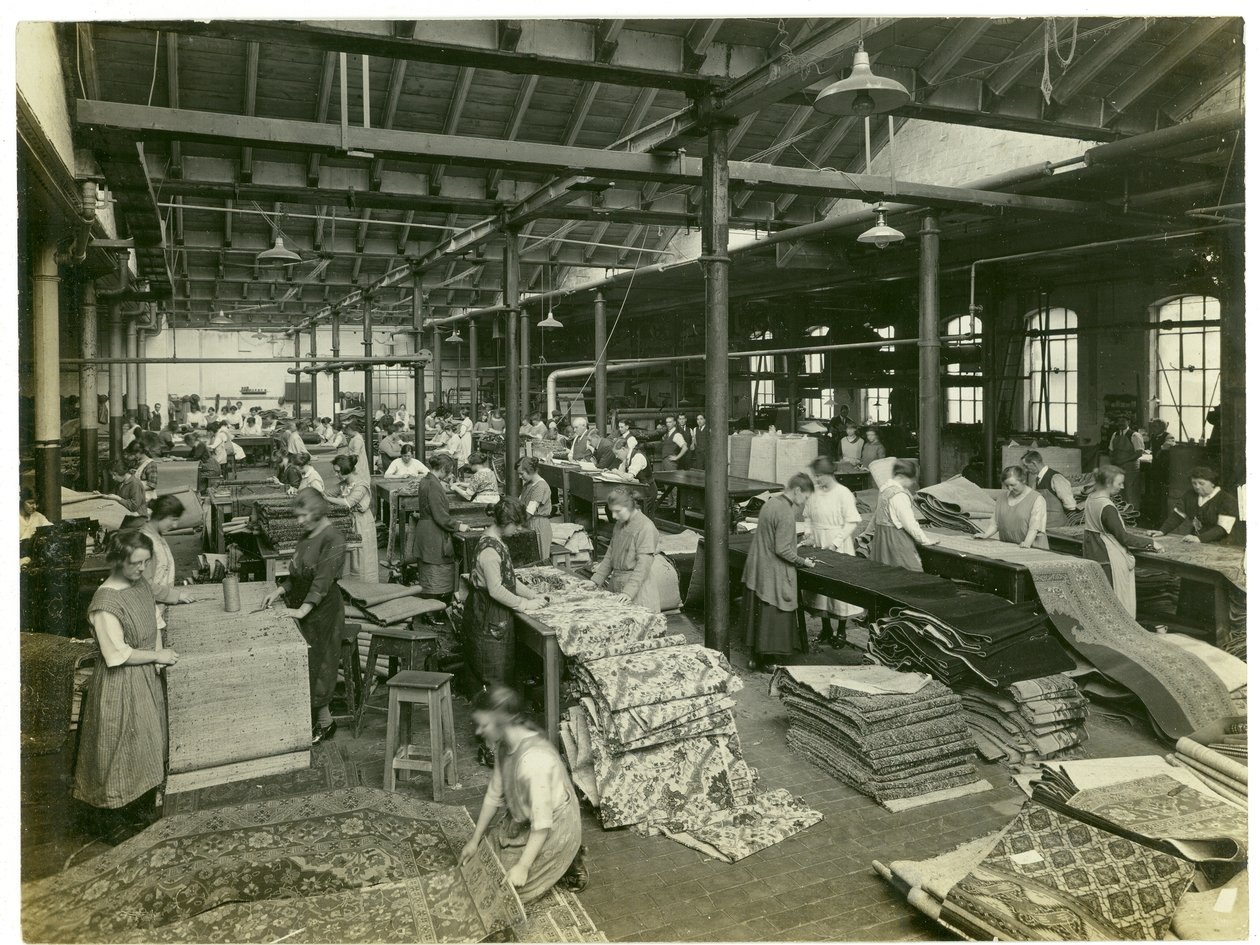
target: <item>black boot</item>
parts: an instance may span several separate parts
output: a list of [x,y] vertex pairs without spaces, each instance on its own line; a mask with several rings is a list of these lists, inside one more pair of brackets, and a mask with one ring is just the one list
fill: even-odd
[[565,872],[556,883],[559,888],[575,893],[581,892],[587,887],[589,880],[588,870],[585,863],[586,848],[583,844],[579,849],[573,861]]

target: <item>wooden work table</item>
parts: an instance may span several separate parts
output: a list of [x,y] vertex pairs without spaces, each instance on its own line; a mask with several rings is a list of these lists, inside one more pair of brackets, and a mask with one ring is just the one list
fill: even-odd
[[[676,488],[677,524],[685,526],[686,509],[692,506],[688,500],[694,500],[704,509],[704,496],[707,489],[706,474],[704,470],[671,470],[654,473],[657,484]],[[764,493],[781,491],[782,486],[778,483],[733,476],[727,476],[728,496],[732,503],[751,498]]]

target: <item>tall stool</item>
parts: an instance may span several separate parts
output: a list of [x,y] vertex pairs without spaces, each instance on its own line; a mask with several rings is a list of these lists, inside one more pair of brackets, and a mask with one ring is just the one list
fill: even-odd
[[[389,698],[384,767],[384,789],[394,791],[396,780],[407,781],[413,771],[431,771],[434,801],[441,802],[446,786],[454,786],[458,780],[454,745],[455,741],[450,683],[452,674],[411,671],[402,671],[388,680]],[[420,703],[426,707],[429,723],[429,753],[427,757],[417,753],[417,746],[412,743],[412,725],[415,708]]]
[[[402,626],[377,626],[361,625],[363,629],[371,635],[366,663],[363,672],[363,682],[360,703],[360,710],[356,719],[355,734],[359,734],[363,712],[376,684],[375,672],[377,660],[382,657],[387,658],[391,676],[399,670],[424,670],[428,665],[428,661],[436,651],[437,635],[430,631],[409,629]],[[433,610],[442,610],[445,606],[439,601],[433,601]]]
[[345,714],[336,717],[353,719],[357,725],[361,716],[365,695],[364,681],[358,647],[358,634],[361,630],[361,625],[347,621],[345,635],[341,641],[339,670],[343,683],[343,689],[347,710]]

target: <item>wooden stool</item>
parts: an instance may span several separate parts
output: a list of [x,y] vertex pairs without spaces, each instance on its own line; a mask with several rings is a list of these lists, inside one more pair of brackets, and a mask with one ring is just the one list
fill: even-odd
[[549,555],[550,565],[568,569],[573,553],[563,545],[553,542],[549,550]]
[[[450,683],[452,674],[411,671],[402,671],[388,680],[389,700],[385,749],[384,788],[388,791],[395,790],[395,780],[407,781],[412,771],[431,771],[434,801],[441,802],[445,786],[454,786],[458,780],[454,745],[455,741]],[[417,704],[425,705],[428,713],[430,750],[427,757],[418,755],[412,741],[412,722]]]
[[342,640],[340,651],[340,667],[347,710],[340,718],[353,718],[356,724],[356,730],[361,716],[365,697],[365,690],[357,638],[361,628],[356,624],[346,624],[347,638]]
[[[437,635],[429,631],[408,629],[402,626],[360,626],[371,635],[366,665],[363,672],[364,681],[361,703],[365,710],[376,684],[375,668],[378,658],[385,657],[389,662],[389,673],[392,677],[399,670],[423,670],[436,650]],[[361,724],[362,710],[356,720],[355,734],[357,738]],[[444,607],[440,601],[433,601],[435,611]]]

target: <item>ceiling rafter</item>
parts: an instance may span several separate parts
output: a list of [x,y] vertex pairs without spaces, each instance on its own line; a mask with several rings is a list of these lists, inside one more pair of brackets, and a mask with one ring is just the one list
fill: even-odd
[[[529,75],[523,78],[505,131],[504,140],[515,140],[519,134],[524,122],[539,80],[539,76]],[[487,196],[494,197],[502,177],[502,170],[494,169],[487,176]]]
[[[337,65],[337,55],[331,51],[324,54],[320,75],[314,121],[321,124],[327,121],[330,108],[331,98]],[[321,155],[317,152],[311,154],[308,162],[307,179],[310,186],[319,185]]]
[[1089,83],[1146,33],[1147,25],[1144,18],[1135,18],[1121,23],[1098,39],[1091,47],[1072,62],[1054,84],[1050,97],[1060,106],[1066,105]]
[[523,20],[496,20],[496,34],[498,50],[508,52],[513,52],[517,49],[523,33]]
[[626,21],[622,19],[601,20],[595,30],[594,39],[594,54],[596,62],[610,63],[615,54],[619,44],[619,37]]
[[[826,136],[816,147],[807,161],[810,165],[816,167],[826,167],[833,154],[847,138],[854,128],[860,127],[859,118],[848,116],[836,120]],[[798,194],[785,194],[776,201],[776,212],[781,215],[798,199]]]
[[1243,67],[1240,55],[1239,58],[1224,63],[1218,71],[1202,81],[1191,84],[1162,107],[1163,113],[1176,122],[1180,122],[1191,116],[1203,103],[1227,86],[1240,80]]
[[953,27],[945,38],[932,51],[918,68],[918,72],[924,84],[931,86],[942,81],[983,35],[993,22],[990,18],[966,18]]
[[724,21],[720,19],[703,19],[695,20],[685,37],[683,47],[683,69],[689,72],[696,72],[703,66],[709,51]]
[[[772,165],[776,163],[790,142],[816,113],[812,106],[798,106],[787,121],[783,124],[771,145],[761,157],[759,162]],[[742,209],[752,196],[752,190],[746,189],[732,200],[736,209]]]
[[[171,108],[180,108],[180,91],[178,57],[179,34],[175,32],[167,32],[165,39],[167,92],[168,103]],[[182,150],[179,140],[172,140],[169,145],[169,153],[170,159],[168,172],[170,176],[177,178],[182,175]]]
[[[462,67],[457,72],[444,126],[444,135],[455,136],[465,106],[474,76],[475,70],[469,67]],[[437,164],[432,170],[429,181],[430,193],[437,194],[441,193],[441,185],[446,169],[444,164]]]
[[[388,129],[394,128],[398,104],[405,80],[408,63],[396,59],[392,65],[386,98],[377,126]],[[380,190],[384,160],[375,157],[370,164],[369,177],[369,187],[374,190]]]
[[1106,98],[1107,103],[1118,116],[1148,92],[1164,77],[1198,49],[1230,21],[1227,17],[1197,19],[1172,41],[1143,64],[1111,95]]
[[[1045,32],[1048,28],[1048,22],[1038,22],[1010,55],[990,72],[984,84],[990,95],[999,98],[1006,94],[1022,75],[1042,61],[1041,54],[1044,48]],[[1074,22],[1070,17],[1055,21],[1057,38],[1061,42],[1070,37]]]
[[[259,44],[255,42],[246,43],[245,64],[245,93],[243,107],[243,115],[254,116],[256,112],[257,91],[259,64]],[[244,146],[241,151],[239,178],[242,182],[251,182],[253,174],[253,146]]]

